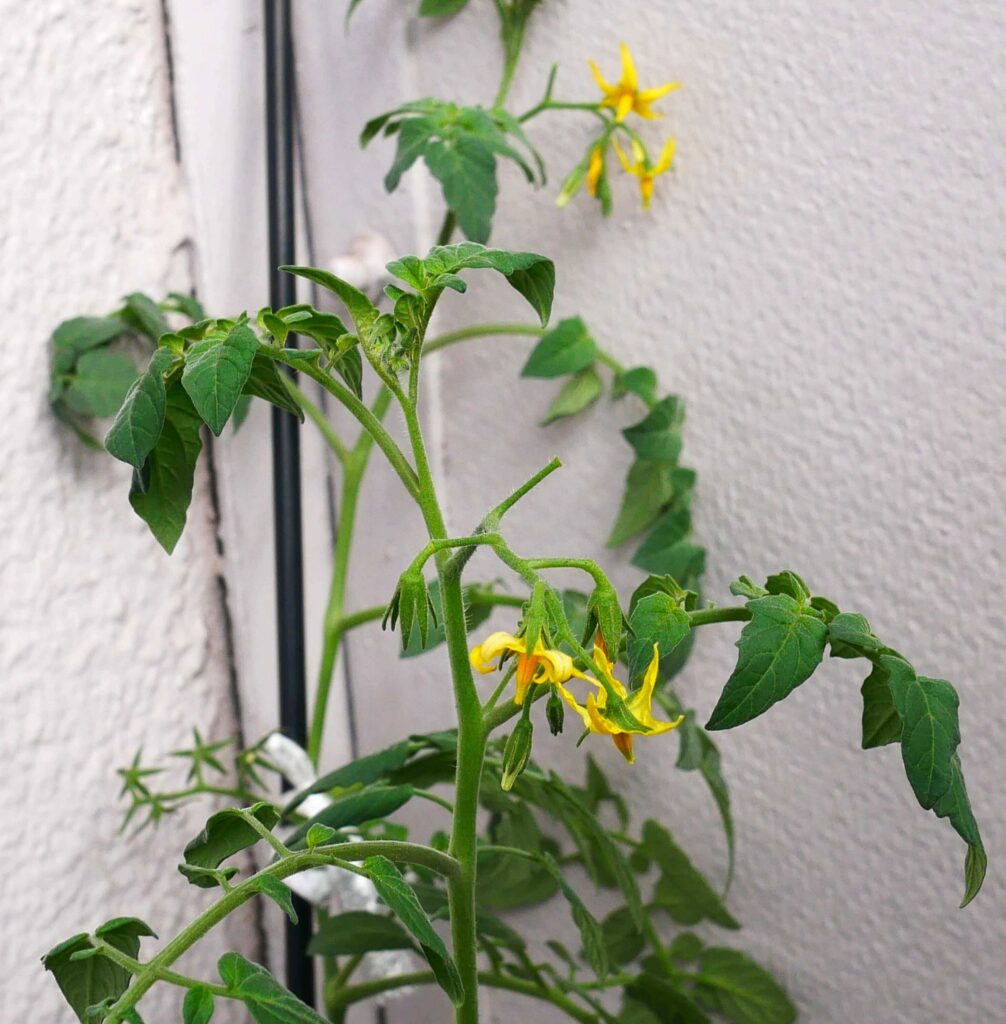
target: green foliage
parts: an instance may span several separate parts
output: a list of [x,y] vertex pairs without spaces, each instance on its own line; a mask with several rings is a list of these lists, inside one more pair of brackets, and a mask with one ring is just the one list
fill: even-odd
[[182,1012],[183,1024],[209,1024],[214,1012],[214,997],[212,991],[205,986],[197,986],[188,990],[183,1001]]
[[575,374],[566,382],[552,403],[541,425],[545,426],[557,420],[580,413],[594,403],[602,394],[603,386],[600,376],[591,365]]
[[740,654],[737,666],[730,678],[706,726],[710,730],[731,728],[751,720],[788,695],[811,675],[820,663],[824,653],[828,628],[810,606],[784,593],[776,593],[749,601],[747,605],[753,618],[744,628],[737,644]]
[[592,367],[598,355],[597,344],[588,332],[586,325],[580,317],[572,317],[563,320],[542,336],[528,358],[521,372],[523,377],[551,378],[578,373]]
[[60,989],[71,1008],[82,1023],[92,1019],[89,1010],[115,999],[125,991],[130,981],[130,972],[100,953],[100,944],[105,943],[129,957],[135,958],[139,951],[141,937],[155,935],[148,925],[136,918],[116,918],[105,923],[96,930],[93,938],[85,933],[78,934],[54,947],[42,958],[45,969],[53,974]]
[[381,950],[411,949],[415,947],[408,933],[396,920],[365,911],[351,911],[322,918],[310,942],[308,952],[315,956],[353,956]]
[[332,829],[337,830],[387,817],[403,806],[412,798],[413,788],[405,785],[393,786],[371,785],[334,800],[331,804],[293,831],[286,841],[286,845],[292,849],[298,849],[306,845],[306,838],[311,827],[320,824]]
[[373,882],[379,896],[415,939],[433,971],[438,983],[455,1005],[460,1005],[464,997],[464,989],[455,964],[438,933],[434,929],[415,892],[395,865],[384,857],[370,857],[364,863],[364,868]]
[[227,988],[229,998],[242,1000],[255,1024],[324,1024],[324,1019],[285,988],[263,967],[248,960],[236,953],[226,953],[218,962],[218,970],[221,980]]
[[[272,804],[262,801],[246,809],[236,809],[228,808],[215,813],[207,821],[202,831],[186,845],[184,853],[185,864],[202,869],[217,869],[225,860],[254,845],[261,839],[261,835],[249,819],[253,819],[267,830],[271,830],[279,821],[279,813]],[[216,884],[206,875],[189,876],[189,881],[200,887],[209,888]]]
[[[472,241],[485,243],[489,238],[498,195],[497,158],[501,157],[517,165],[529,182],[544,181],[541,159],[514,118],[497,108],[466,107],[433,99],[424,99],[405,104],[368,122],[361,135],[361,145],[365,146],[380,133],[398,138],[395,157],[384,181],[386,190],[393,193],[403,176],[420,158],[424,160],[429,171],[440,183],[447,207],[456,218],[461,231]],[[452,6],[441,0],[437,6]]]
[[742,953],[732,949],[708,947],[701,952],[699,960],[701,973],[695,987],[695,998],[705,1009],[719,1014],[736,1024],[791,1024],[797,1017],[796,1010],[783,989],[767,971]]

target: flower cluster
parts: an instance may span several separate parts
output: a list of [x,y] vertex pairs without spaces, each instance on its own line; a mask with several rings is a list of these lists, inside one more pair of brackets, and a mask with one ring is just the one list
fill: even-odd
[[[595,107],[605,122],[601,132],[590,144],[585,158],[566,179],[559,196],[559,205],[565,205],[584,184],[589,194],[599,200],[606,214],[612,205],[607,170],[607,157],[612,149],[626,173],[638,179],[644,209],[648,209],[652,199],[655,179],[669,170],[673,163],[676,141],[672,136],[667,139],[658,158],[652,160],[644,140],[628,121],[632,114],[650,122],[663,116],[652,108],[654,103],[671,92],[681,88],[681,82],[671,82],[649,89],[640,88],[634,59],[627,44],[621,43],[622,76],[615,84],[607,81],[598,65],[593,61],[587,62],[604,97]],[[629,152],[619,140],[619,136],[627,143]]]
[[[502,669],[508,660],[516,657],[515,680],[515,703],[522,706],[532,684],[552,686],[570,708],[579,715],[587,733],[610,736],[618,750],[629,763],[634,763],[633,735],[657,735],[676,728],[685,720],[683,715],[670,722],[654,719],[652,712],[654,690],[659,674],[659,647],[654,643],[653,655],[640,686],[630,693],[614,674],[615,666],[602,643],[595,643],[591,660],[601,679],[576,668],[573,658],[561,650],[549,648],[540,637],[529,653],[523,637],[496,631],[470,651],[471,664],[481,675]],[[615,722],[605,715],[610,693],[625,701],[629,713],[640,725],[634,726]],[[565,684],[573,679],[584,681],[597,688],[588,694],[582,705]]]

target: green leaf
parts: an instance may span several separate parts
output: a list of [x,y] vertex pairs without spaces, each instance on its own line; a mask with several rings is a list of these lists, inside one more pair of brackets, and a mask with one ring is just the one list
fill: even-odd
[[657,884],[653,903],[668,912],[676,922],[690,926],[707,919],[724,928],[735,930],[741,927],[727,910],[718,894],[675,842],[669,831],[654,821],[649,820],[643,825],[642,844],[644,852],[659,868],[661,877]]
[[253,359],[250,372],[241,393],[246,396],[254,396],[265,400],[278,407],[296,415],[302,423],[305,418],[304,413],[299,404],[284,384],[280,372],[272,359],[260,352],[256,352]]
[[[689,490],[678,489],[677,484],[682,475],[675,469],[671,475],[675,493],[670,507],[632,556],[631,563],[647,572],[670,576],[687,586],[703,575],[705,568],[705,549],[692,542],[690,505],[691,497]],[[690,484],[686,477],[682,482]]]
[[864,616],[856,613],[839,613],[828,623],[828,642],[831,647],[831,656],[848,658],[877,656],[886,649],[872,632],[869,622]]
[[[81,1022],[87,1020],[87,1008],[118,998],[128,987],[131,976],[127,970],[100,954],[74,959],[75,955],[94,949],[93,942],[87,934],[81,933],[57,945],[42,958],[44,968],[52,973],[67,1002]],[[95,935],[126,955],[135,958],[139,952],[141,936],[154,936],[153,931],[143,922],[135,918],[117,918],[105,923],[96,931]]]
[[385,780],[397,769],[404,765],[419,745],[411,740],[404,740],[391,746],[354,760],[319,778],[308,787],[298,792],[284,809],[284,814],[290,814],[308,795],[360,785],[366,785]]
[[226,953],[218,962],[218,971],[222,980],[229,990],[231,997],[243,1001],[256,1024],[326,1024],[324,1019],[285,988],[263,967],[248,960],[236,953]]
[[[396,154],[391,167],[385,176],[384,183],[385,188],[389,193],[396,190],[404,173],[411,168],[418,158],[424,154],[428,145],[436,135],[438,126],[434,118],[418,117],[403,121],[398,126],[398,136]],[[364,137],[371,129],[371,124],[364,128]]]
[[201,417],[215,435],[219,436],[234,410],[250,376],[255,355],[261,346],[253,331],[246,324],[238,324],[224,338],[210,337],[196,343],[188,350],[181,382]]
[[553,378],[577,372],[592,366],[598,355],[598,349],[584,322],[578,315],[563,320],[543,335],[530,354],[521,372],[522,377]]
[[666,506],[675,495],[674,471],[665,463],[636,459],[628,471],[622,505],[610,535],[605,543],[609,547],[615,547],[630,539],[649,527],[660,517]]
[[354,956],[380,950],[410,949],[414,947],[409,935],[397,921],[376,914],[363,911],[352,911],[319,920],[317,932],[311,937],[307,952],[313,956]]
[[363,359],[358,346],[345,351],[334,363],[334,368],[357,398],[362,398]]
[[958,697],[953,687],[946,681],[917,676],[912,668],[902,658],[883,656],[880,664],[889,672],[889,685],[894,704],[903,724],[901,743],[903,760],[907,776],[919,802],[926,809],[932,809],[936,803],[951,787],[953,780],[953,759],[960,741],[958,721]]
[[200,985],[188,990],[184,999],[182,1009],[183,1024],[209,1024],[214,1012],[214,997],[212,991],[205,986]]
[[358,330],[362,330],[376,321],[380,314],[377,308],[363,292],[329,272],[321,269],[301,266],[281,266],[280,270],[305,278],[335,294],[343,303],[353,319]]
[[155,342],[163,335],[170,332],[170,328],[159,305],[148,296],[139,292],[128,295],[125,299],[125,305],[119,315],[136,330],[145,335]]
[[786,594],[801,603],[809,603],[811,596],[810,590],[800,576],[789,570],[783,570],[782,572],[769,576],[766,582],[765,587],[769,594]]
[[53,350],[53,373],[66,373],[73,369],[77,358],[80,354],[108,343],[124,333],[127,325],[118,317],[76,317],[63,322],[56,328],[52,336]]
[[889,684],[889,671],[880,665],[874,665],[872,670],[862,685],[861,691],[863,700],[862,729],[862,748],[868,749],[900,741],[902,734],[902,722],[893,701]]
[[753,617],[745,626],[737,643],[740,652],[738,662],[706,726],[710,730],[732,728],[751,720],[785,697],[810,676],[822,660],[828,628],[823,621],[808,612],[807,607],[784,593],[755,599],[746,603]]
[[738,951],[724,948],[708,947],[700,955],[700,973],[695,990],[696,998],[708,1009],[721,1015],[734,1024],[792,1024],[797,1018],[796,1009],[779,983],[762,967]]
[[543,861],[559,886],[570,907],[572,918],[579,931],[585,958],[598,978],[602,980],[608,975],[609,967],[604,933],[599,922],[592,915],[578,895],[566,881],[561,868],[554,858],[547,852],[542,855]]
[[397,867],[386,858],[378,856],[365,859],[363,865],[375,887],[379,896],[417,941],[432,970],[437,981],[456,1007],[464,1001],[464,988],[455,964],[411,887]]
[[183,531],[192,494],[195,466],[202,447],[200,432],[201,420],[180,382],[168,388],[163,427],[159,438],[141,470],[135,471],[129,499],[134,511],[144,520],[159,543],[170,555]]
[[614,381],[612,391],[612,398],[617,399],[629,393],[634,394],[648,405],[656,405],[656,391],[658,384],[656,373],[650,367],[635,367],[617,375]]
[[160,437],[165,418],[167,391],[164,380],[164,374],[176,359],[168,349],[160,348],[153,355],[146,371],[139,376],[130,389],[105,439],[105,446],[110,454],[140,470]]
[[694,933],[688,932],[679,933],[668,947],[668,952],[671,957],[682,962],[693,962],[698,959],[704,946],[702,939]]
[[684,407],[678,398],[672,395],[663,399],[652,408],[644,419],[622,431],[623,435],[635,451],[638,458],[661,462],[675,463],[680,455],[682,444],[681,430],[684,420]]
[[272,875],[262,875],[259,880],[259,888],[261,893],[274,901],[286,915],[292,924],[298,924],[298,917],[293,902],[293,894],[289,887]]
[[581,412],[596,401],[602,392],[602,382],[600,376],[591,365],[575,374],[566,382],[552,403],[541,425],[545,426],[559,419],[577,414]]
[[642,933],[634,921],[631,913],[626,906],[615,910],[608,914],[601,923],[601,927],[606,954],[609,962],[616,966],[628,963],[636,959],[646,946],[646,941]]
[[627,648],[630,681],[634,683],[642,678],[652,658],[654,645],[658,644],[661,662],[669,658],[690,633],[690,622],[688,614],[674,598],[665,593],[655,593],[638,600],[629,618],[630,629],[634,635],[629,641]]
[[412,786],[382,786],[378,785],[365,788],[336,800],[308,821],[299,826],[286,840],[286,845],[293,849],[303,847],[309,828],[315,824],[322,824],[334,830],[383,818],[395,812],[411,799],[413,792]]
[[[659,977],[651,973],[644,973],[633,980],[625,989],[628,1007],[643,1006],[659,1024],[710,1024],[709,1018],[697,1007],[690,997],[663,977]],[[627,1016],[623,1013],[623,1018],[627,1024],[633,1024],[646,1018]]]
[[496,175],[496,159],[491,149],[480,140],[465,135],[449,141],[430,140],[426,145],[423,154],[427,167],[441,185],[445,201],[456,217],[459,227],[466,237],[476,242],[485,243],[489,239],[498,191]]
[[80,415],[96,418],[103,418],[115,415],[137,377],[137,369],[131,360],[124,355],[103,349],[87,351],[77,360],[75,373],[66,390],[65,399],[67,406]]
[[418,14],[423,17],[441,17],[450,15],[458,12],[468,5],[469,0],[421,0]]
[[[207,821],[202,831],[186,845],[184,852],[185,863],[198,868],[216,869],[226,860],[243,850],[256,844],[262,837],[248,821],[248,816],[254,817],[261,825],[270,830],[277,824],[280,818],[279,811],[271,804],[263,801],[255,804],[246,809],[227,808],[213,814]],[[215,884],[209,876],[189,876],[189,881],[202,888],[211,888]]]

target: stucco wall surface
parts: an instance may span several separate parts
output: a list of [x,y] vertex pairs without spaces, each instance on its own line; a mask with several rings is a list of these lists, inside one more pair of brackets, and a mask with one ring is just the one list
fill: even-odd
[[[1003,841],[1000,738],[1006,719],[999,669],[1002,651],[1004,362],[1002,353],[1006,139],[997,69],[1006,35],[1006,15],[999,4],[746,2],[654,4],[555,1],[542,5],[513,94],[515,111],[537,102],[550,61],[561,61],[557,95],[573,100],[596,95],[585,61],[592,56],[615,77],[619,40],[633,45],[644,86],[678,78],[686,87],[661,103],[668,116],[655,127],[679,137],[677,169],[659,183],[653,209],[644,216],[631,181],[616,182],[617,210],[608,222],[584,199],[560,212],[552,203],[556,184],[588,141],[588,123],[555,116],[530,127],[549,160],[553,185],[537,195],[506,171],[495,242],[551,254],[559,265],[556,315],[578,312],[623,363],[651,362],[688,404],[687,460],[700,471],[695,523],[709,551],[708,596],[724,603],[730,579],[792,567],[842,606],[866,613],[878,633],[928,674],[952,679],[961,691],[964,766],[993,863],[984,893],[967,911],[957,911],[963,850],[952,830],[915,805],[896,750],[859,750],[860,667],[833,661],[786,703],[720,741],[737,819],[739,861],[730,903],[745,929],[733,940],[776,970],[811,1023],[948,1024],[994,1021],[1006,1014],[1004,892],[996,864]],[[499,70],[491,6],[475,4],[442,26],[403,19],[413,5],[367,0],[345,37],[340,12],[318,2],[298,6],[309,190],[318,257],[330,258],[363,228],[380,230],[406,252],[430,243],[440,219],[439,195],[418,167],[390,199],[379,186],[392,148],[355,151],[359,125],[397,100],[427,95],[491,103]],[[510,515],[507,530],[523,551],[597,556],[628,589],[640,576],[602,546],[620,497],[629,451],[616,432],[639,412],[603,399],[586,418],[539,430],[553,388],[516,379],[525,343],[495,338],[431,358],[426,407],[454,531],[468,531],[486,508],[556,452],[568,466]],[[442,658],[400,667],[386,635],[359,633],[349,644],[363,748],[369,750],[409,729],[440,726],[452,714]],[[603,746],[594,749],[637,808],[667,822],[699,866],[722,880],[725,846],[703,784],[673,771],[676,744],[644,741],[631,771]],[[399,491],[389,477],[375,479],[363,512],[374,557],[353,570],[356,604],[379,602],[418,543],[414,520],[383,522]],[[721,627],[702,636],[680,690],[705,717],[733,666],[735,629]],[[527,316],[514,292],[478,280],[465,297],[449,296],[439,326]],[[533,1003],[491,995],[492,1020],[553,1020]],[[546,762],[578,773],[583,757],[565,739],[534,750]],[[409,691],[402,716],[389,709],[388,680]],[[531,933],[556,914],[524,917]],[[482,559],[471,569],[492,578],[499,570]]]
[[[164,37],[158,0],[121,0],[96,6],[53,0],[32,4],[0,3],[0,222],[0,300],[8,327],[0,353],[0,389],[5,416],[5,439],[0,451],[0,665],[4,711],[0,735],[5,823],[0,839],[4,1019],[61,1022],[74,1019],[38,958],[56,942],[118,915],[138,915],[168,938],[207,901],[174,871],[183,845],[201,826],[200,812],[173,816],[129,843],[116,835],[123,810],[115,768],[128,762],[141,744],[148,760],[167,759],[167,752],[187,745],[191,724],[233,731],[217,588],[214,532],[206,479],[200,479],[187,534],[169,560],[128,506],[129,469],[83,447],[51,417],[46,400],[50,331],[64,317],[110,310],[131,290],[189,289],[189,220],[175,156]],[[249,949],[249,922],[243,919],[211,939],[203,955],[209,963],[225,946]],[[161,997],[151,1001],[149,1020],[178,1018]]]

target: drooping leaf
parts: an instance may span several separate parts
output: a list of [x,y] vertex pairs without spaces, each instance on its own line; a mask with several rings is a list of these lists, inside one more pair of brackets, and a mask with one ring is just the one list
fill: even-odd
[[396,920],[364,911],[350,911],[321,919],[316,932],[310,940],[308,951],[311,956],[353,956],[380,950],[413,949],[413,943],[409,935]]
[[209,1024],[214,1012],[214,997],[212,991],[205,986],[199,985],[188,990],[184,999],[182,1009],[183,1024]]
[[682,448],[681,430],[684,420],[683,403],[674,395],[661,399],[648,413],[644,419],[622,431],[623,435],[633,448],[638,458],[654,461],[676,463]]
[[806,607],[784,593],[755,599],[746,603],[753,617],[745,626],[737,643],[740,652],[737,666],[729,679],[706,727],[711,730],[732,728],[751,720],[785,697],[808,678],[821,662],[827,636],[827,625],[808,611]]
[[218,962],[218,971],[221,979],[228,989],[231,997],[243,1001],[255,1024],[326,1024],[324,1019],[285,988],[263,967],[246,959],[239,954],[231,952],[224,955]]
[[119,317],[76,317],[61,323],[52,334],[53,352],[53,369],[55,373],[66,373],[72,369],[79,355],[92,349],[105,345],[125,332],[127,325]]
[[391,746],[356,759],[339,768],[320,777],[308,787],[298,792],[295,798],[290,801],[284,809],[284,813],[288,814],[298,806],[308,795],[360,785],[367,785],[388,779],[395,770],[401,768],[420,745],[411,740],[404,740]]
[[383,818],[395,812],[411,799],[413,792],[412,786],[391,786],[373,785],[338,799],[296,829],[285,842],[292,849],[303,848],[308,830],[313,824],[321,824],[333,829],[339,829]]
[[612,397],[617,399],[629,393],[634,394],[649,406],[656,404],[657,375],[650,367],[635,367],[617,375],[613,384]]
[[65,401],[68,407],[82,416],[104,418],[115,415],[137,377],[137,369],[131,360],[122,354],[98,348],[83,353],[76,362],[75,374],[70,381],[65,393]]
[[304,421],[304,413],[299,404],[285,385],[274,361],[260,352],[256,352],[252,362],[251,370],[242,390],[243,395],[261,398],[297,416],[300,421]]
[[163,373],[174,363],[175,356],[167,349],[159,348],[152,357],[146,371],[139,376],[130,389],[105,439],[105,446],[109,453],[137,469],[141,469],[160,437],[165,418],[167,394]]
[[170,329],[163,312],[157,303],[148,296],[142,293],[137,292],[126,296],[124,308],[118,313],[129,325],[155,342],[163,335],[168,333]]
[[575,374],[566,382],[552,403],[541,425],[546,426],[560,419],[580,413],[596,401],[602,392],[602,381],[596,370],[591,365]]
[[606,542],[607,547],[615,547],[634,537],[655,523],[675,494],[674,471],[666,463],[637,459],[631,465],[627,476],[622,504],[611,533]]
[[612,965],[617,966],[628,963],[636,959],[646,946],[646,941],[627,907],[620,907],[608,914],[600,924],[607,958]]
[[631,1013],[636,1013],[635,1007],[643,1007],[650,1015],[649,1019],[623,1014],[624,1024],[640,1024],[654,1020],[659,1024],[711,1024],[709,1019],[687,994],[665,977],[647,972],[635,978],[625,989],[627,998],[626,1005]]
[[597,344],[591,336],[582,318],[575,316],[563,320],[543,335],[530,354],[521,372],[522,377],[551,378],[577,373],[592,366],[598,355]]
[[289,887],[281,881],[270,875],[262,875],[259,879],[259,886],[261,893],[275,902],[289,919],[292,924],[297,924],[298,916],[293,904],[293,894]]
[[690,926],[704,920],[709,920],[724,928],[735,929],[741,927],[727,910],[718,894],[676,843],[668,830],[654,821],[648,820],[643,826],[642,843],[644,852],[659,868],[661,877],[657,884],[654,896],[655,904],[668,912],[676,922]]
[[724,948],[706,947],[700,955],[700,973],[695,990],[695,996],[706,1008],[721,1015],[734,1024],[792,1024],[797,1018],[796,1010],[783,988],[766,970],[739,951]]
[[874,665],[872,670],[862,685],[863,710],[862,717],[862,748],[868,749],[900,741],[902,734],[902,722],[893,701],[889,684],[889,671],[881,665]]
[[255,356],[261,346],[253,331],[246,324],[237,324],[223,338],[212,336],[196,343],[188,350],[181,382],[198,413],[215,435],[219,436],[234,410],[249,378]]
[[[261,838],[259,833],[247,819],[253,816],[261,825],[270,830],[279,822],[280,814],[273,804],[262,801],[246,809],[227,808],[217,812],[208,819],[202,831],[186,845],[184,852],[185,863],[198,868],[217,869],[226,860],[243,850],[256,844]],[[196,877],[188,876],[191,883],[203,888],[209,888],[216,884],[211,877],[198,875]]]
[[[88,1008],[118,998],[128,987],[131,976],[127,970],[99,953],[74,960],[74,956],[91,950],[95,947],[87,933],[81,933],[57,945],[42,958],[44,968],[53,974],[58,985],[68,1003],[80,1021],[86,1022]],[[139,951],[141,937],[154,936],[154,932],[143,922],[135,918],[117,918],[107,922],[95,931],[95,936],[134,959]]]
[[164,423],[159,437],[141,470],[134,471],[129,500],[135,512],[144,520],[159,543],[170,555],[184,529],[193,488],[195,466],[202,447],[200,432],[201,420],[181,384],[177,382],[167,390]]
[[365,859],[363,865],[383,902],[392,910],[411,935],[415,938],[434,973],[435,978],[456,1007],[464,1001],[464,988],[456,966],[439,935],[434,929],[416,894],[397,867],[386,858],[378,856]]
[[496,159],[491,149],[478,139],[465,136],[449,141],[428,141],[423,153],[426,164],[432,175],[440,182],[446,203],[455,214],[461,231],[472,241],[484,243],[489,239],[498,191],[496,172]]
[[609,964],[604,933],[600,924],[591,913],[575,891],[567,882],[560,866],[550,854],[546,852],[542,856],[543,861],[548,868],[568,903],[573,920],[579,931],[585,958],[598,978],[602,980],[608,975]]

